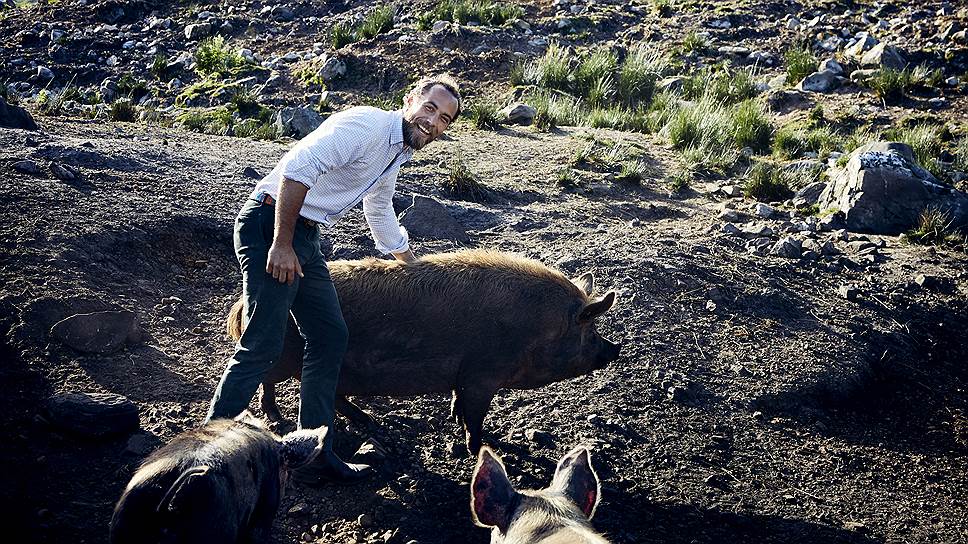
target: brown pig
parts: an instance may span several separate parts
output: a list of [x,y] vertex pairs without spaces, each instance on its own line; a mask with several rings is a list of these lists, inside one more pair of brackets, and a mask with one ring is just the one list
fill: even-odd
[[474,520],[480,526],[492,528],[491,544],[608,544],[607,540],[593,529],[590,522],[600,498],[600,482],[591,464],[589,451],[581,447],[572,450],[560,459],[551,485],[543,490],[516,490],[509,480],[500,457],[489,448],[482,447],[471,483],[471,508]]
[[[574,280],[536,261],[500,252],[472,250],[428,255],[408,264],[387,260],[336,261],[328,263],[349,332],[349,342],[337,389],[337,410],[353,419],[369,418],[344,396],[404,396],[452,392],[452,417],[465,428],[467,449],[475,455],[481,446],[482,425],[491,400],[500,388],[531,389],[599,370],[618,357],[620,346],[602,337],[595,329],[595,319],[613,307],[615,292],[593,299],[594,281],[590,272]],[[300,375],[304,343],[291,319],[283,353],[264,379],[262,405],[270,419],[281,419],[274,402],[273,384]],[[238,340],[242,330],[243,302],[240,298],[229,315],[228,326],[231,336]]]
[[267,430],[256,420],[244,414],[235,420],[214,420],[199,428],[182,433],[148,457],[134,475],[117,503],[110,524],[110,544],[205,544],[258,543],[269,542],[269,533],[285,487],[288,471],[310,462],[322,449],[326,428],[293,432],[281,438]]

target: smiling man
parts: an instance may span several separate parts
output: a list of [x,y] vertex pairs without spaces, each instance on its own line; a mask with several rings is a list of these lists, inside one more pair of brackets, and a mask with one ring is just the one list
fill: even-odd
[[[241,266],[247,325],[217,387],[206,419],[235,417],[246,408],[268,368],[281,355],[288,317],[292,314],[306,343],[300,389],[299,428],[312,429],[324,425],[332,428],[336,386],[348,336],[336,292],[320,249],[318,224],[332,226],[344,213],[362,201],[364,214],[378,251],[406,262],[414,260],[406,230],[400,226],[391,204],[399,169],[415,152],[440,136],[460,114],[461,100],[456,83],[447,75],[422,78],[404,98],[403,110],[390,112],[372,107],[356,107],[335,114],[290,150],[270,173],[259,182],[237,218],[234,236],[235,250]],[[293,478],[310,484],[324,482],[351,483],[366,477],[370,466],[344,463],[333,451],[330,431],[324,451],[313,464],[296,472]]]

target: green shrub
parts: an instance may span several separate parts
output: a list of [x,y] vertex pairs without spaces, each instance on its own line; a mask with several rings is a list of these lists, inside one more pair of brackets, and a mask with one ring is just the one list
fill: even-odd
[[790,48],[783,54],[787,65],[787,76],[786,80],[788,84],[795,85],[811,74],[817,71],[819,61],[808,46]]
[[563,167],[556,175],[556,183],[560,188],[571,189],[579,187],[579,180],[575,172],[569,167]]
[[600,86],[604,80],[611,81],[610,77],[617,67],[617,61],[614,54],[606,48],[599,48],[581,58],[574,72],[574,89],[577,94],[590,98],[591,93],[596,86]]
[[357,38],[359,40],[372,38],[393,28],[393,23],[394,11],[392,6],[384,5],[376,8],[367,15],[356,30]]
[[906,69],[898,70],[890,68],[882,68],[872,77],[865,82],[882,101],[886,103],[900,99],[910,90],[914,83],[912,77],[912,72]]
[[747,100],[736,105],[731,111],[732,134],[734,143],[737,148],[749,147],[758,152],[765,152],[769,149],[771,134],[771,125],[769,120],[758,103],[752,100]]
[[483,101],[475,101],[468,109],[468,115],[476,129],[489,129],[493,130],[500,127],[501,121],[498,107],[494,103]]
[[681,49],[684,54],[699,54],[705,51],[708,46],[706,39],[694,30],[690,30],[683,39]]
[[357,41],[356,34],[352,25],[344,22],[338,22],[331,27],[329,35],[331,45],[335,49],[339,49],[345,46],[353,43]]
[[570,60],[566,49],[555,42],[551,42],[543,56],[536,61],[534,73],[537,79],[531,83],[547,89],[554,89],[567,90],[568,84],[568,77],[570,70]]
[[218,35],[201,41],[197,47],[194,55],[196,70],[200,75],[219,74],[225,75],[237,73],[246,63],[245,59],[235,51],[231,49],[222,36]]
[[124,100],[117,100],[111,104],[109,111],[109,116],[113,121],[134,122],[137,116],[135,107],[130,101]]
[[480,182],[477,175],[467,166],[462,150],[458,148],[447,164],[449,171],[448,175],[441,183],[443,191],[450,197],[461,200],[479,202],[486,199],[486,190]]
[[454,21],[463,24],[470,22],[475,22],[486,25],[498,26],[508,21],[522,18],[525,12],[521,7],[511,3],[493,2],[486,0],[443,0],[432,9],[419,14],[417,18],[417,30],[429,30],[437,20]]
[[941,133],[944,127],[925,123],[921,123],[911,127],[901,126],[885,131],[884,136],[887,139],[904,143],[912,148],[915,160],[923,167],[939,178],[944,175],[944,171],[937,159],[943,148]]
[[640,44],[630,50],[618,73],[617,87],[618,97],[627,105],[632,106],[650,100],[653,96],[656,83],[668,68],[668,59],[661,53],[661,49],[644,44]]
[[614,180],[637,185],[640,184],[644,177],[644,169],[641,163],[636,160],[622,162],[621,170],[616,175]]
[[936,209],[927,209],[920,214],[918,225],[912,230],[905,233],[904,240],[914,244],[927,245],[942,245],[954,238],[955,233],[953,227],[953,222],[950,214]]
[[775,164],[763,161],[754,163],[747,175],[744,187],[744,195],[750,198],[766,202],[781,200],[789,197],[792,193],[781,169]]
[[788,159],[800,157],[804,152],[814,152],[823,157],[843,146],[843,140],[830,127],[824,126],[813,128],[808,128],[800,123],[792,123],[779,128],[773,138],[773,152],[777,157]]

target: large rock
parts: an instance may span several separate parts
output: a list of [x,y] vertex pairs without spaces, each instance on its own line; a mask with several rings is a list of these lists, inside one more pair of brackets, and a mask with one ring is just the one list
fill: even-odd
[[184,29],[184,34],[187,40],[198,40],[207,37],[212,33],[213,27],[211,23],[206,22],[194,24],[186,25]]
[[141,331],[137,316],[131,311],[123,310],[121,311],[105,311],[73,315],[54,324],[50,332],[52,336],[70,347],[79,351],[90,353],[110,353],[118,350],[127,344],[133,344],[141,341]]
[[510,124],[525,125],[523,126],[531,125],[536,115],[536,109],[530,105],[518,102],[510,104],[500,111],[500,115],[505,118],[506,122]]
[[277,129],[280,136],[292,136],[298,138],[302,138],[306,136],[321,125],[324,119],[320,114],[313,110],[308,108],[284,108],[276,114],[275,123]]
[[94,438],[129,432],[137,430],[140,425],[138,409],[136,405],[126,398],[120,395],[104,393],[67,393],[49,398],[47,405],[47,414],[51,423],[59,427],[75,433]]
[[968,224],[968,196],[952,187],[939,181],[915,162],[911,148],[907,144],[890,142],[875,142],[861,147],[853,152],[844,170],[822,193],[818,202],[820,209],[836,208],[845,214],[847,228],[853,231],[886,234],[898,234],[915,226],[922,211],[931,208],[948,212],[957,227]]
[[876,45],[864,54],[860,62],[862,66],[866,67],[889,68],[897,70],[903,69],[907,66],[907,62],[896,47],[888,45],[882,42]]
[[347,69],[345,62],[335,57],[328,57],[323,63],[319,71],[319,75],[325,83],[330,83],[346,75]]
[[11,105],[6,102],[3,97],[0,97],[0,127],[30,130],[37,130],[38,127],[30,114],[24,109],[18,106]]
[[832,70],[826,69],[821,71],[815,72],[809,75],[798,84],[798,89],[803,91],[823,93],[835,89],[839,84],[839,80],[838,75]]
[[411,235],[422,238],[435,239],[448,239],[464,243],[469,242],[470,238],[465,230],[440,202],[430,197],[415,195],[411,206],[402,212],[400,216],[400,222],[408,231]]

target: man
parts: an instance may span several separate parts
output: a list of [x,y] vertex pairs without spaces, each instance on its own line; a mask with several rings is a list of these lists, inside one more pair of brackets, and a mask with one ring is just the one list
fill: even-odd
[[[459,115],[461,103],[456,83],[447,75],[421,79],[405,97],[403,110],[389,112],[371,107],[355,107],[333,115],[286,154],[275,168],[259,182],[237,218],[234,235],[235,249],[242,271],[247,326],[213,396],[207,419],[234,417],[246,408],[269,366],[281,355],[289,314],[293,316],[306,343],[300,389],[299,428],[315,428],[333,423],[335,392],[348,335],[332,280],[320,250],[318,224],[331,225],[362,200],[364,213],[378,250],[406,263],[414,260],[406,230],[399,225],[391,203],[399,166],[412,158],[412,154],[440,136]],[[325,450],[311,465],[296,472],[293,478],[310,484],[323,482],[350,483],[364,478],[371,469],[366,465],[344,463],[332,450],[332,439],[327,439]]]

